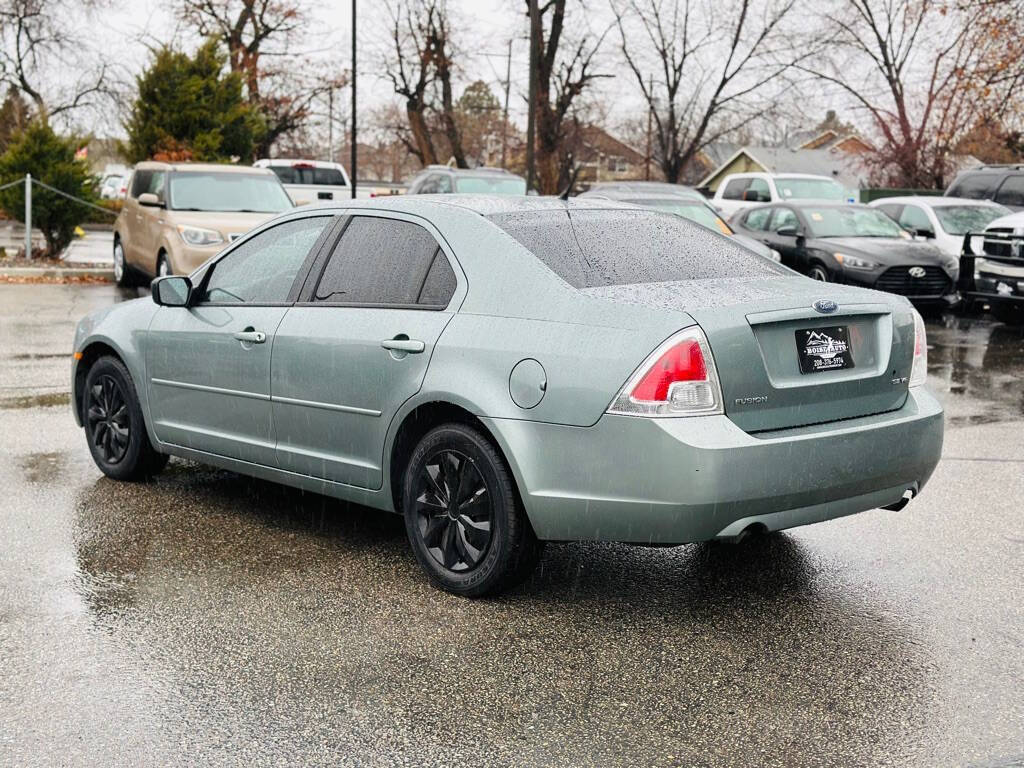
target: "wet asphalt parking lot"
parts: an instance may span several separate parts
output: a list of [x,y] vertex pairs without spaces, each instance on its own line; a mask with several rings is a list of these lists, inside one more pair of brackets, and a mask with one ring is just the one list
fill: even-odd
[[699,545],[659,549],[589,544],[549,545],[534,579],[501,598],[470,602],[429,588],[407,547],[400,519],[174,459],[154,482],[124,485],[101,477],[68,410],[68,375],[73,325],[87,310],[129,297],[111,286],[0,286],[0,763],[7,765],[283,765],[1024,766],[1024,333],[980,317],[930,319],[930,384],[947,406],[945,456],[921,497],[900,512],[875,511],[797,530],[739,547]]

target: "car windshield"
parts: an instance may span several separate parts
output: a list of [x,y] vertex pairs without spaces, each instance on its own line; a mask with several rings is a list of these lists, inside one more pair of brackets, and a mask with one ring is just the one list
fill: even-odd
[[985,229],[987,225],[997,218],[1011,213],[1010,209],[997,205],[953,205],[949,206],[935,206],[933,210],[941,227],[947,234],[961,236],[969,232],[977,232]]
[[806,208],[803,212],[814,237],[822,238],[841,237],[864,237],[909,238],[910,234],[882,212],[874,208],[852,207]]
[[280,179],[285,184],[346,186],[345,178],[339,169],[331,167],[316,167],[301,164],[289,166],[272,165],[268,166]]
[[665,199],[634,199],[623,201],[643,207],[653,208],[671,213],[728,235],[734,233],[712,208],[700,201],[691,201],[679,198],[673,199],[667,198]]
[[827,179],[819,179],[795,177],[775,177],[775,183],[781,197],[787,199],[847,200],[848,192],[842,185]]
[[218,212],[247,212],[276,213],[292,208],[292,202],[276,177],[265,174],[206,171],[188,171],[170,173],[169,207],[173,209]]
[[557,275],[576,288],[735,277],[771,277],[789,272],[719,234],[680,217],[652,211],[632,210],[544,210],[501,214],[491,217],[494,222],[529,250]]
[[501,195],[526,195],[526,184],[525,180],[517,176],[495,174],[494,176],[463,176],[456,179],[456,191],[460,193],[471,193]]

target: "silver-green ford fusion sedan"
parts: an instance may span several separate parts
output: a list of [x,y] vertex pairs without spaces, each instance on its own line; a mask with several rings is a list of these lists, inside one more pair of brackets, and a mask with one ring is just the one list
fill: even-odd
[[942,408],[924,388],[927,350],[923,322],[905,299],[865,289],[814,282],[736,246],[728,238],[675,216],[609,202],[448,196],[395,199],[288,212],[238,240],[191,275],[154,280],[152,297],[114,306],[83,318],[76,331],[72,372],[74,410],[99,469],[117,480],[148,477],[175,455],[403,514],[414,554],[435,585],[469,597],[495,592],[528,575],[545,540],[605,540],[657,545],[743,537],[883,507],[898,510],[925,485],[939,458],[943,435]]

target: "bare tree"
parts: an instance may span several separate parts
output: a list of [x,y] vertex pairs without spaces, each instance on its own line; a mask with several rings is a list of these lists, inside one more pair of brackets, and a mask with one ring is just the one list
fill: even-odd
[[829,27],[832,54],[825,67],[805,69],[834,87],[868,116],[879,139],[879,150],[869,159],[879,183],[915,187],[945,187],[953,170],[958,145],[981,120],[999,120],[1017,105],[1019,89],[1024,79],[1024,5],[1018,0],[970,0],[958,3],[934,3],[917,0],[844,0],[822,20]]
[[298,0],[180,0],[178,11],[181,19],[195,28],[201,35],[218,39],[227,47],[230,70],[242,76],[248,102],[259,109],[266,123],[266,131],[256,148],[256,154],[265,156],[282,137],[302,129],[311,116],[314,104],[330,90],[342,87],[345,77],[305,76],[314,66],[295,50],[296,40],[309,34],[309,20]]
[[[107,82],[108,67],[104,62],[94,67],[82,64],[81,55],[86,46],[69,31],[75,26],[67,20],[72,11],[92,8],[92,3],[76,4],[63,0],[0,0],[0,83],[12,86],[32,100],[39,115],[47,117],[64,116],[86,107],[95,107],[100,99],[108,95]],[[50,88],[54,72],[79,72],[68,85]]]
[[460,168],[467,167],[460,128],[458,124],[452,89],[453,60],[454,54],[450,34],[451,27],[449,14],[444,0],[429,0],[428,7],[432,12],[429,16],[428,39],[437,81],[441,89],[440,114],[446,138],[456,165]]
[[566,143],[569,121],[573,107],[596,79],[609,76],[595,72],[595,57],[602,45],[605,33],[596,38],[584,33],[563,52],[567,0],[548,0],[541,6],[537,0],[526,0],[530,26],[532,58],[529,65],[536,70],[536,96],[534,106],[536,125],[535,147],[538,189],[543,194],[554,194],[568,186],[575,177],[575,163],[573,153]]
[[430,30],[436,3],[419,0],[406,0],[388,5],[391,21],[389,30],[392,48],[384,62],[386,75],[390,79],[395,93],[405,100],[405,112],[408,124],[408,135],[403,129],[396,132],[399,138],[424,166],[437,162],[437,154],[427,117],[430,94],[429,89],[436,76]]
[[637,83],[655,124],[655,157],[666,179],[675,184],[703,148],[768,113],[775,103],[775,94],[768,95],[767,87],[815,50],[813,34],[806,30],[800,46],[790,46],[781,27],[794,8],[797,0],[769,0],[759,3],[748,0],[724,0],[720,2],[693,0],[610,0],[620,37],[622,54]]

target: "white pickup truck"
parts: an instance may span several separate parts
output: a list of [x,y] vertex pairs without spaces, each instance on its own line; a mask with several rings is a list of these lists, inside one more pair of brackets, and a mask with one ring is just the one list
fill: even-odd
[[[277,159],[260,159],[253,164],[257,167],[268,168],[278,176],[288,194],[296,206],[338,201],[350,199],[351,193],[351,184],[345,168],[340,163],[301,159],[275,158]],[[367,186],[360,183],[356,188],[357,198],[368,198],[385,194],[396,194],[400,190],[388,188],[382,191],[377,185]]]
[[829,177],[816,175],[795,173],[777,174],[751,172],[729,174],[720,182],[712,199],[713,205],[728,219],[740,210],[754,204],[805,200],[857,202],[857,192],[848,189]]

